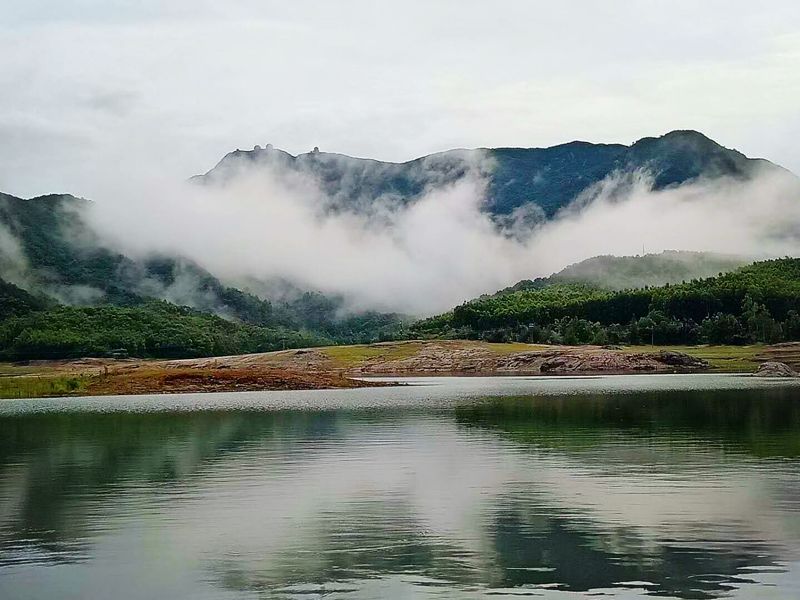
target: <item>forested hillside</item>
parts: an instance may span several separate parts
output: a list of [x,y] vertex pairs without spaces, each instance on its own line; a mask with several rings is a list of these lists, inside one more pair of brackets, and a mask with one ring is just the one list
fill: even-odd
[[294,331],[301,338],[311,337],[333,343],[355,343],[376,341],[395,337],[403,328],[404,318],[399,315],[372,311],[345,312],[343,298],[297,288],[284,281],[274,282],[275,298],[269,299],[225,284],[194,262],[181,257],[152,255],[145,258],[131,258],[104,245],[87,222],[86,213],[92,205],[89,201],[69,195],[54,195],[25,199],[0,193],[0,225],[8,231],[19,251],[14,256],[0,248],[0,279],[9,274],[21,275],[27,289],[35,292],[40,304],[47,298],[53,304],[80,306],[98,306],[111,305],[130,308],[161,300],[225,318],[231,321],[271,329]]
[[729,273],[679,284],[617,291],[611,291],[584,284],[552,284],[536,289],[503,293],[467,302],[448,313],[416,323],[411,332],[417,335],[486,339],[492,341],[514,341],[576,344],[643,343],[667,344],[776,342],[800,339],[800,259],[786,258],[755,263]]
[[0,359],[9,360],[66,358],[90,356],[127,356],[167,358],[214,356],[269,351],[284,348],[321,345],[332,341],[315,335],[278,328],[268,328],[232,322],[213,315],[159,301],[152,301],[133,307],[104,306],[90,307],[59,306],[46,310],[35,310],[0,321]]
[[497,293],[499,294],[538,289],[555,284],[582,284],[608,290],[619,290],[643,287],[649,287],[680,283],[694,279],[710,277],[733,270],[753,262],[752,258],[716,253],[668,250],[657,254],[648,254],[637,256],[616,256],[606,255],[593,257],[571,265],[552,275],[532,280],[524,280]]
[[45,299],[37,297],[14,285],[0,279],[0,322],[8,318],[27,314],[34,311],[45,309],[53,304]]

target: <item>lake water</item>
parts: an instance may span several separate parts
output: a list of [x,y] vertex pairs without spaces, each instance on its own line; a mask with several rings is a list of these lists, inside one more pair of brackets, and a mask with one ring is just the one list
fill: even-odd
[[800,386],[796,383],[731,376],[640,376],[587,378],[432,378],[401,388],[0,401],[0,599],[39,599],[486,598],[715,598],[800,599]]

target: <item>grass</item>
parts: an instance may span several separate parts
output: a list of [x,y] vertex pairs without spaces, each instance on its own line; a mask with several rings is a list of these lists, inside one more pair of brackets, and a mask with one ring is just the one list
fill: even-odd
[[402,342],[372,345],[335,346],[319,348],[320,351],[336,362],[337,367],[347,368],[352,367],[372,358],[380,358],[387,361],[394,360],[399,360],[413,356],[423,347],[424,343],[420,342],[408,341],[410,342]]
[[29,375],[37,373],[41,371],[40,368],[27,365],[22,365],[14,363],[0,363],[0,377],[8,376]]
[[548,345],[534,344],[530,344],[518,342],[514,342],[512,343],[491,343],[483,344],[483,346],[490,350],[502,355],[523,352],[542,350],[547,349]]
[[367,345],[335,346],[319,348],[319,350],[335,361],[338,368],[351,368],[359,365],[367,360],[379,358],[384,361],[402,360],[414,356],[427,344],[435,343],[467,347],[474,346],[489,350],[501,355],[542,349],[546,346],[521,343],[491,343],[462,340],[433,340],[429,341],[406,341]]
[[75,395],[85,391],[89,380],[83,376],[36,376],[27,375],[23,376],[8,376],[0,377],[0,398],[4,399],[19,398],[30,398]]

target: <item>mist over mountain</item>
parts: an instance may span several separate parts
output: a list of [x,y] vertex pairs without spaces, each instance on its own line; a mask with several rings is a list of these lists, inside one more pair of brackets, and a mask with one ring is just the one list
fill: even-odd
[[[693,131],[676,131],[660,137],[645,138],[629,146],[573,142],[549,148],[452,150],[403,163],[388,163],[317,151],[295,156],[270,147],[228,153],[212,170],[187,182],[165,178],[114,186],[114,195],[90,200],[57,194],[28,199],[0,194],[0,278],[35,294],[66,305],[139,306],[156,299],[258,327],[305,331],[331,341],[367,341],[394,336],[406,318],[399,315],[425,316],[521,280],[535,280],[593,256],[635,254],[646,241],[648,251],[675,249],[704,252],[697,261],[687,254],[654,264],[638,262],[612,288],[657,284],[715,274],[748,257],[794,254],[800,238],[800,186],[796,177],[768,161],[748,158]],[[575,278],[609,278],[605,256],[571,268]]]
[[547,277],[521,281],[496,293],[500,294],[537,289],[551,285],[564,284],[580,284],[613,291],[682,283],[693,279],[710,277],[734,270],[753,261],[753,257],[705,252],[668,250],[660,253],[634,256],[618,256],[606,255],[593,257],[571,265]]
[[[225,284],[198,264],[184,256],[152,253],[145,256],[127,256],[106,243],[92,226],[90,214],[95,203],[70,195],[51,195],[26,199],[0,193],[0,284],[6,292],[0,300],[0,318],[21,312],[18,307],[47,307],[46,299],[67,305],[84,306],[107,304],[129,307],[140,306],[156,299],[256,326],[309,331],[329,341],[361,341],[380,337],[380,330],[398,325],[400,316],[365,311],[356,316],[341,314],[342,299],[296,288],[287,282],[275,281],[268,282],[271,294],[260,296]],[[36,303],[21,293],[23,288],[37,294]]]

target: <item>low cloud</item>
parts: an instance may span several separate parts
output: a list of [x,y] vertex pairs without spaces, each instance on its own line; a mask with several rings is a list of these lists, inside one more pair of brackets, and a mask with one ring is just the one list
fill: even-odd
[[19,241],[9,228],[0,221],[0,274],[2,278],[16,285],[26,287],[29,282],[29,266],[23,248]]
[[344,295],[351,309],[369,308],[425,315],[442,311],[482,293],[491,292],[522,279],[546,275],[585,258],[601,254],[629,255],[670,249],[697,250],[753,256],[777,256],[797,253],[800,239],[800,183],[788,172],[770,169],[749,180],[727,179],[703,180],[666,190],[652,191],[652,178],[645,172],[615,174],[587,191],[572,205],[545,224],[527,214],[499,223],[484,211],[488,168],[483,156],[475,152],[464,175],[453,182],[430,186],[416,201],[405,204],[381,204],[381,210],[368,213],[325,210],[334,203],[312,175],[261,166],[241,170],[224,185],[177,184],[161,181],[129,189],[113,199],[98,199],[90,219],[106,243],[138,258],[154,254],[180,255],[198,263],[225,282],[235,285],[285,280],[301,288]]
[[530,252],[539,257],[538,266],[545,273],[597,254],[632,255],[673,249],[715,252],[756,257],[796,255],[800,246],[800,180],[788,172],[778,169],[763,169],[750,180],[731,178],[703,179],[676,187],[654,191],[652,177],[646,172],[615,174],[590,189],[550,222],[535,230],[526,244]]

